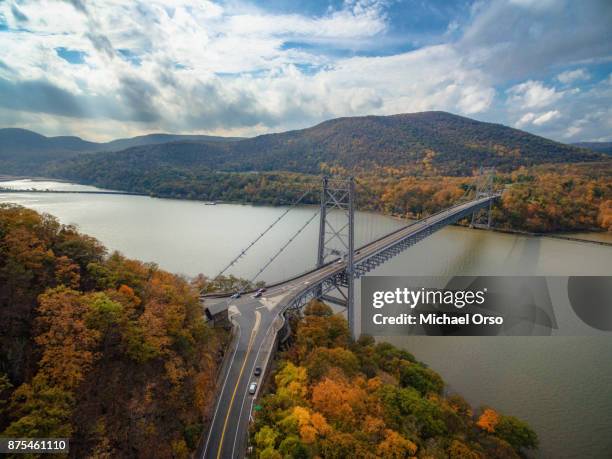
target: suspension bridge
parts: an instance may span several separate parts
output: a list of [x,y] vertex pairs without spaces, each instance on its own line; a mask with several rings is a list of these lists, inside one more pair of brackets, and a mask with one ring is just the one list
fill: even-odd
[[[298,311],[312,299],[317,298],[344,306],[353,338],[358,336],[354,290],[355,280],[371,271],[408,248],[444,227],[464,219],[471,219],[471,224],[491,226],[491,204],[502,195],[493,190],[493,170],[482,168],[473,185],[455,205],[398,229],[355,248],[355,180],[351,177],[323,178],[320,192],[320,205],[310,218],[290,237],[250,280],[254,281],[274,262],[309,224],[319,217],[319,227],[316,265],[312,270],[282,282],[267,286],[264,295],[247,295],[246,288],[233,292],[202,294],[208,317],[215,311],[226,309],[233,327],[234,340],[222,372],[218,397],[208,434],[199,454],[203,458],[241,458],[245,456],[249,421],[259,389],[260,370],[263,376],[280,342],[289,332],[285,315]],[[231,269],[255,245],[313,190],[307,190],[244,249],[220,272],[219,276]]]

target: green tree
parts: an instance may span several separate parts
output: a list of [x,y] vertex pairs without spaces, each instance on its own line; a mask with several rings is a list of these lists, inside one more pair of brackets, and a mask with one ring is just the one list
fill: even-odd
[[279,448],[279,452],[285,457],[289,457],[293,459],[308,459],[310,456],[308,448],[303,444],[297,436],[289,436],[280,443]]
[[412,363],[404,362],[400,367],[400,382],[403,387],[413,387],[419,391],[423,396],[430,392],[440,394],[444,387],[444,383],[441,377],[436,372],[417,363]]
[[263,450],[270,448],[274,448],[276,444],[276,440],[280,434],[274,430],[270,427],[266,425],[259,430],[255,435],[255,443],[258,449]]
[[518,453],[523,449],[535,449],[538,445],[538,438],[536,433],[528,425],[528,424],[512,416],[502,416],[496,426],[495,435],[509,443]]

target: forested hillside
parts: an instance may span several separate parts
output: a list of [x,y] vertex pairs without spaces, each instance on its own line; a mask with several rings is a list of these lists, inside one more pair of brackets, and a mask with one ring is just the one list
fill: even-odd
[[70,437],[70,457],[135,457],[186,458],[196,446],[212,403],[219,362],[228,339],[226,331],[208,327],[203,321],[197,290],[183,279],[159,269],[155,265],[127,259],[117,253],[109,254],[96,240],[78,233],[73,227],[61,225],[53,217],[17,206],[0,204],[0,434],[9,437]]
[[57,176],[92,180],[114,174],[119,170],[129,170],[141,174],[160,174],[169,167],[182,171],[197,169],[204,171],[287,171],[315,174],[320,172],[322,164],[354,170],[376,167],[402,167],[416,174],[429,167],[445,175],[469,175],[474,168],[482,166],[494,166],[507,172],[521,166],[548,163],[591,161],[601,159],[601,155],[591,151],[559,143],[501,125],[481,122],[443,112],[425,112],[388,116],[373,116],[333,119],[308,129],[265,135],[233,142],[200,143],[180,142],[136,147],[115,153],[98,154],[82,158],[74,163],[57,164],[49,170]]
[[28,130],[13,128],[0,129],[0,174],[30,175],[38,173],[43,166],[53,161],[60,161],[72,158],[95,151],[95,143],[84,141],[77,137],[65,136],[49,138]]
[[514,417],[501,414],[491,408],[485,407],[475,410],[459,395],[444,396],[444,383],[440,376],[406,352],[385,343],[376,344],[371,338],[363,337],[357,342],[351,341],[346,319],[333,314],[327,305],[313,300],[305,309],[303,318],[293,322],[294,340],[289,349],[278,361],[272,384],[255,415],[255,423],[251,433],[251,443],[255,446],[254,457],[265,459],[300,458],[447,458],[454,459],[517,458],[538,446],[537,434],[525,423]]
[[31,175],[40,173],[46,165],[52,162],[61,163],[89,153],[118,151],[136,146],[161,144],[180,141],[189,142],[223,142],[237,140],[237,138],[197,135],[154,134],[114,140],[110,142],[99,143],[87,141],[75,136],[67,136],[47,137],[25,129],[11,128],[0,129],[0,174]]

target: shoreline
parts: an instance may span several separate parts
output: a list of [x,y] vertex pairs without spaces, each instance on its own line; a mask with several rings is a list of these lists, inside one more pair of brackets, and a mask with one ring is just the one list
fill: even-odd
[[0,174],[0,182],[19,180],[28,180],[36,182],[47,181],[53,181],[63,183],[75,183],[69,180],[61,179],[51,178],[36,176],[16,176],[6,175]]
[[[476,226],[469,226],[469,228],[479,230],[487,230],[502,233],[532,237],[542,237],[578,242],[583,242],[612,247],[612,242],[602,241],[591,239],[585,239],[564,235],[568,233],[572,234],[571,232],[563,233],[537,233],[518,230],[490,227],[491,228]],[[602,231],[589,230],[588,234],[603,234]]]
[[[0,175],[0,194],[5,193],[49,193],[72,194],[94,194],[115,195],[144,196],[159,199],[163,199],[201,202],[209,206],[213,202],[216,204],[228,204],[260,206],[283,207],[269,204],[242,202],[239,201],[231,202],[219,200],[211,201],[196,199],[169,197],[138,192],[122,191],[115,191],[100,189],[100,191],[72,190],[43,190],[27,189],[23,190],[15,189],[2,189],[1,183],[10,181],[21,180],[29,180],[35,182],[49,181],[70,184],[96,187],[93,185],[89,185],[77,183],[70,180],[42,177]],[[571,234],[575,231],[569,231],[557,233],[540,233],[504,228],[474,226],[457,224],[457,226],[480,230],[487,230],[502,233],[532,237],[543,237],[584,243],[588,243],[605,246],[612,247],[612,242],[568,236],[565,234]],[[394,214],[386,214],[371,210],[362,210],[359,212],[366,212],[410,223],[419,220],[414,218],[404,217]],[[598,234],[602,234],[605,232],[591,229],[587,233]],[[316,204],[307,204],[304,206],[316,206]]]

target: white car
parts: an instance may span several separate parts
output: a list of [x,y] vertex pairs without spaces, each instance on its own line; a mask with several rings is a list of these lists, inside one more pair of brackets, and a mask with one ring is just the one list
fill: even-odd
[[249,394],[254,395],[256,391],[257,387],[257,383],[256,382],[252,382],[249,387]]

